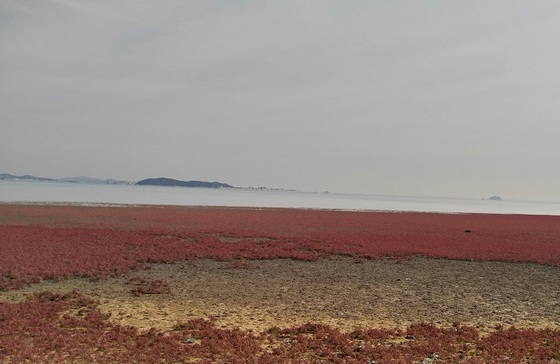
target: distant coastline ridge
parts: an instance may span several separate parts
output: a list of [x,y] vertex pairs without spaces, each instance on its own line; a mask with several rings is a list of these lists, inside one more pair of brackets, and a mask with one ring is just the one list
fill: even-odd
[[143,179],[137,182],[124,181],[112,179],[100,179],[83,176],[77,177],[51,178],[47,178],[30,175],[15,175],[4,173],[0,173],[0,180],[20,182],[53,182],[64,183],[87,184],[109,184],[151,186],[187,187],[200,188],[207,188],[220,189],[224,188],[235,189],[261,190],[268,191],[296,191],[291,189],[259,187],[258,188],[252,187],[245,188],[243,187],[236,187],[229,184],[215,181],[211,182],[195,180],[185,181],[163,177],[151,178]]
[[15,181],[40,182],[58,182],[69,183],[92,184],[133,184],[132,182],[116,180],[114,179],[100,179],[83,176],[75,177],[53,178],[49,178],[39,177],[31,175],[26,175],[20,176],[3,173],[4,174],[0,174],[0,180]]

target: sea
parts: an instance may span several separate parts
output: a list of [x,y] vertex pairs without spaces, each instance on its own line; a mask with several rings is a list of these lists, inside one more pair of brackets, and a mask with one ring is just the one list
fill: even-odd
[[116,205],[160,205],[244,207],[259,208],[293,208],[380,211],[409,212],[470,213],[518,214],[539,215],[560,215],[560,202],[542,202],[453,198],[371,195],[363,194],[322,193],[281,190],[223,189],[152,186],[146,186],[119,184],[98,184],[24,181],[11,181],[1,180],[0,185],[0,203],[32,203],[97,205],[101,204]]

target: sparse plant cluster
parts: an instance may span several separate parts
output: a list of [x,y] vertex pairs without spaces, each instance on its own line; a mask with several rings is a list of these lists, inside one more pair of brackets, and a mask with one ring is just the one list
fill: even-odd
[[56,362],[121,363],[125,362],[144,363],[398,363],[421,363],[425,358],[436,357],[443,363],[554,363],[560,361],[560,331],[547,329],[499,329],[487,336],[481,336],[474,327],[456,324],[452,327],[444,328],[422,323],[413,325],[406,329],[357,329],[351,332],[342,332],[329,326],[311,323],[296,327],[282,329],[274,327],[258,334],[235,329],[219,328],[214,320],[195,319],[177,324],[172,332],[166,333],[153,329],[143,331],[111,322],[108,315],[101,312],[96,301],[73,291],[62,294],[46,292],[32,296],[26,301],[19,303],[0,303],[0,363],[51,363]]
[[171,289],[168,282],[165,280],[160,279],[150,280],[137,276],[131,278],[127,283],[133,286],[131,292],[134,296],[138,296],[146,294],[166,294],[171,293]]

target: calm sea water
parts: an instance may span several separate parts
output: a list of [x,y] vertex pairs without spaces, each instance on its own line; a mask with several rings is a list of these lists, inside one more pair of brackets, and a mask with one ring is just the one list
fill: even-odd
[[515,214],[560,215],[560,203],[551,203],[516,201],[491,201],[485,200],[386,196],[327,193],[315,193],[284,191],[271,191],[228,189],[217,189],[123,185],[103,185],[48,182],[30,182],[0,181],[0,202],[108,204],[134,204],[202,206],[253,207],[277,207],[354,210],[409,211],[455,213],[494,213]]

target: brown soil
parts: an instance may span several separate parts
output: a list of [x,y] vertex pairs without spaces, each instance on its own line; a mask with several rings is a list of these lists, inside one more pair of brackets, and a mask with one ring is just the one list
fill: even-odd
[[[16,291],[0,292],[0,301],[20,301],[30,293],[48,290],[54,292],[76,289],[99,300],[103,311],[110,312],[112,320],[144,329],[154,327],[168,331],[174,324],[196,318],[216,317],[218,325],[257,331],[261,331],[274,326],[287,327],[311,322],[328,324],[343,330],[350,330],[355,327],[405,327],[412,323],[426,322],[449,326],[456,322],[474,325],[485,333],[497,325],[523,327],[545,327],[560,329],[560,267],[523,263],[479,262],[416,258],[399,261],[387,259],[371,261],[359,261],[344,256],[310,262],[281,259],[257,261],[225,262],[202,260],[177,264],[153,264],[149,270],[131,273],[122,277],[93,282],[86,279],[70,279],[57,282],[47,281]],[[136,276],[150,280],[159,279],[166,280],[171,288],[171,293],[134,296],[131,292],[133,286],[127,281]]]

